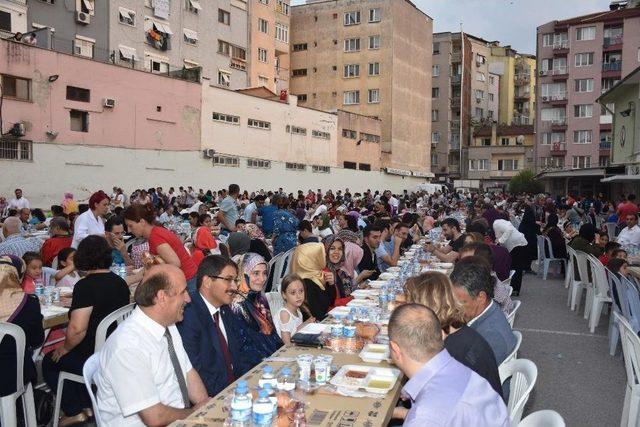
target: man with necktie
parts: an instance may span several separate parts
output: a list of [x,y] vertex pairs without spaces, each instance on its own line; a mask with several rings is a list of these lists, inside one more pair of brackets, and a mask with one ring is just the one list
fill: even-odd
[[189,416],[194,410],[208,401],[206,389],[198,373],[193,367],[185,351],[175,323],[182,320],[185,305],[190,301],[185,276],[179,268],[168,264],[151,267],[136,290],[135,299],[137,306],[132,313],[107,340],[99,355],[99,370],[94,378],[97,386],[97,410],[104,426],[166,425]]

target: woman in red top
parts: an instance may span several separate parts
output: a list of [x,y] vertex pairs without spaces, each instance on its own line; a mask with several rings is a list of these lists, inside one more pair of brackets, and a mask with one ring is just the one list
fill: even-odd
[[197,269],[196,265],[178,237],[172,232],[164,228],[154,225],[155,216],[155,212],[152,204],[140,205],[142,204],[133,204],[126,209],[124,213],[125,222],[129,231],[138,237],[145,237],[148,241],[150,254],[159,256],[165,263],[174,265],[180,268],[183,272],[186,278],[189,289],[191,291],[196,289],[196,273]]

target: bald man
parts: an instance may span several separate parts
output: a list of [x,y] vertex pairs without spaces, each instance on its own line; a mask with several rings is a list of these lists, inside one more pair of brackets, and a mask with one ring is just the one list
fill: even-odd
[[394,412],[394,418],[403,418],[405,427],[472,425],[476,427],[508,427],[510,423],[506,407],[501,397],[494,391],[486,380],[454,359],[444,348],[441,326],[434,312],[425,306],[418,304],[405,304],[395,309],[391,316],[388,327],[389,341],[392,361],[410,378],[403,388],[403,393],[411,399],[411,409],[397,408]]
[[40,239],[33,237],[26,238],[21,235],[21,229],[22,221],[17,217],[13,216],[6,219],[3,225],[2,230],[5,240],[0,243],[0,255],[14,255],[21,258],[26,252],[40,252],[40,249],[43,243]]
[[99,363],[100,367],[95,379],[98,389],[97,397],[98,401],[97,409],[105,426],[140,425],[166,425],[189,416],[194,410],[206,403],[208,396],[202,380],[191,364],[175,324],[183,319],[184,306],[190,302],[185,276],[179,268],[169,264],[162,264],[149,269],[135,292],[135,301],[138,305],[131,314],[108,339],[100,353]]

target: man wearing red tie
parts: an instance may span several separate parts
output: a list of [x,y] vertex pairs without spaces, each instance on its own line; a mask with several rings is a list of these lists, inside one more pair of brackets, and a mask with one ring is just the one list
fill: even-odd
[[185,308],[184,319],[178,326],[185,349],[194,367],[201,377],[210,396],[216,395],[234,381],[260,362],[249,338],[229,306],[237,290],[237,265],[226,257],[213,255],[204,258],[198,269],[197,276],[197,291],[191,294],[191,303]]

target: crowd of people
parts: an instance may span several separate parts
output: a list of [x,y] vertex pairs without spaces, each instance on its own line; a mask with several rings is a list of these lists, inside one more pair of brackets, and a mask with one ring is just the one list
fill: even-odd
[[[10,202],[0,197],[3,238],[0,242],[0,321],[21,325],[27,338],[24,381],[37,380],[32,351],[44,344],[48,351],[42,363],[43,378],[55,393],[60,372],[82,373],[83,364],[94,353],[97,325],[111,312],[130,303],[133,284],[136,307],[130,317],[112,333],[100,353],[97,409],[106,425],[163,425],[186,416],[290,341],[305,324],[324,320],[331,308],[348,303],[352,293],[397,264],[408,247],[425,240],[425,250],[454,268],[450,276],[435,272],[423,273],[405,282],[405,304],[395,310],[388,325],[392,360],[410,378],[404,389],[409,400],[395,409],[394,416],[409,425],[509,425],[505,405],[508,389],[501,385],[497,368],[513,350],[517,341],[505,317],[513,308],[511,297],[522,292],[522,280],[538,259],[538,235],[546,235],[552,244],[544,249],[555,257],[568,258],[566,246],[595,255],[617,273],[626,275],[626,248],[640,245],[635,196],[630,195],[619,206],[605,202],[604,197],[551,199],[548,195],[523,195],[440,192],[340,191],[286,193],[282,190],[247,192],[234,183],[224,190],[196,192],[193,188],[137,190],[128,196],[117,186],[110,195],[99,190],[83,202],[66,193],[60,205],[51,206],[49,217],[32,207],[19,188]],[[59,332],[62,341],[46,346],[39,300],[34,294],[46,277],[58,287],[72,289],[68,326]],[[68,383],[62,395],[63,426],[88,420],[92,410],[84,385]],[[270,260],[289,253],[290,275],[274,279]],[[0,363],[2,367],[16,365],[14,345],[6,340],[0,344]],[[14,378],[6,375],[0,382],[0,395],[16,389]],[[616,242],[609,242],[605,223],[615,223],[620,231]],[[273,312],[267,294],[278,289],[281,304]],[[123,266],[128,274],[123,278],[114,267]]]

